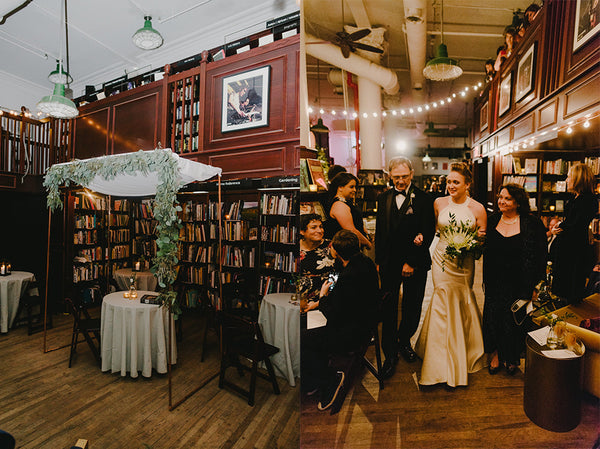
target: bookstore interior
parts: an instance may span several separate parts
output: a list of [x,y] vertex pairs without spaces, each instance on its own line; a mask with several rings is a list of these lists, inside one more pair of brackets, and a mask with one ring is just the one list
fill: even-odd
[[[0,199],[5,212],[0,220],[0,396],[8,407],[0,416],[0,448],[187,447],[222,448],[515,447],[527,439],[532,447],[599,448],[600,300],[600,6],[593,0],[510,0],[501,6],[482,1],[391,0],[261,1],[251,6],[242,0],[137,4],[113,0],[93,21],[83,5],[63,0],[47,3],[16,0],[2,7],[0,54],[18,66],[0,74]],[[342,354],[327,353],[326,369],[342,377],[329,398],[323,384],[313,389],[302,368],[313,364],[301,343],[335,330],[326,305],[319,311],[319,300],[334,292],[349,263],[328,234],[332,224],[360,235],[361,253],[380,264],[382,200],[398,189],[397,156],[409,163],[408,188],[425,191],[428,198],[455,204],[448,179],[457,162],[472,172],[468,195],[487,217],[503,216],[503,185],[516,185],[532,215],[544,228],[544,276],[533,300],[510,301],[505,312],[513,320],[522,312],[531,328],[546,329],[543,337],[518,324],[523,348],[515,369],[493,377],[500,367],[469,372],[469,386],[418,384],[426,359],[386,354],[385,312],[381,313],[364,344]],[[575,200],[581,196],[572,179],[583,164],[596,205],[577,240],[590,253],[585,297],[563,301],[550,290],[553,264],[545,264],[561,223],[573,222]],[[485,255],[473,263],[470,288],[479,319],[486,321]],[[548,335],[565,327],[573,342],[551,347]],[[419,214],[420,202],[412,192],[398,213]],[[413,346],[431,319],[426,298]],[[437,297],[435,274],[428,273],[424,297]],[[350,202],[352,217],[336,217],[333,208]],[[306,286],[322,275],[308,302]],[[317,275],[306,267],[317,250]],[[423,234],[415,233],[415,246],[421,245]]]

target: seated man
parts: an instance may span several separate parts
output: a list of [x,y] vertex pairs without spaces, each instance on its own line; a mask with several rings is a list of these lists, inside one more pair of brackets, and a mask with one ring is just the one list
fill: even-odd
[[361,253],[358,237],[352,232],[347,230],[341,230],[333,236],[331,253],[340,262],[342,267],[335,285],[329,281],[324,282],[317,301],[310,303],[309,310],[318,307],[327,319],[327,325],[323,328],[309,330],[304,334],[302,342],[303,356],[303,372],[302,379],[311,382],[311,386],[319,389],[321,396],[318,408],[323,411],[332,405],[344,381],[344,372],[335,372],[328,365],[331,354],[342,354],[355,351],[368,341],[374,322],[376,311],[376,301],[379,295],[379,282],[377,270],[372,260]]

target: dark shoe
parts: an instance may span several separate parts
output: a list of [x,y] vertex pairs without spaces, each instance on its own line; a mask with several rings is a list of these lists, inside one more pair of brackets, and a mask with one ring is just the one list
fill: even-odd
[[518,368],[518,366],[516,365],[512,365],[512,364],[506,366],[507,372],[510,376],[513,376],[516,372]]
[[331,406],[335,400],[339,391],[343,385],[345,375],[344,375],[343,371],[337,371],[333,385],[330,385],[326,392],[323,395],[320,402],[318,404],[318,410],[325,410]]
[[488,371],[490,375],[494,375],[498,373],[500,370],[500,365],[493,367],[491,365],[488,367]]
[[406,362],[410,363],[414,362],[417,358],[417,355],[409,344],[404,346],[400,347],[400,353]]
[[382,373],[381,375],[384,380],[387,379],[391,378],[394,374],[396,369],[396,367],[398,360],[397,358],[389,358],[387,359],[386,359],[382,367]]

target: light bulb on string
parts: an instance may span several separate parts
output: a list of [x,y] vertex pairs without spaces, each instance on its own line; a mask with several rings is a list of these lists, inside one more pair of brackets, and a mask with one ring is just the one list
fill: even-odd
[[573,131],[571,126],[568,126],[566,130],[567,135],[568,134],[571,134]]
[[590,127],[590,123],[589,120],[587,120],[583,123],[583,127],[585,128],[589,128]]

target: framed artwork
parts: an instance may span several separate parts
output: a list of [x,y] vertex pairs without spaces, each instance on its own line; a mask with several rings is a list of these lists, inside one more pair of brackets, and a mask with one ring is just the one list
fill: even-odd
[[600,29],[600,1],[596,0],[577,0],[574,32],[573,51],[575,51],[594,36]]
[[535,67],[535,44],[534,42],[519,61],[517,75],[515,101],[518,101],[533,89],[533,75]]
[[234,131],[264,126],[268,125],[270,74],[270,66],[267,66],[223,78],[222,95],[222,121],[221,132]]
[[481,131],[485,130],[488,126],[489,108],[489,102],[486,102],[482,107],[480,111],[480,131]]
[[499,100],[498,102],[499,106],[499,110],[498,114],[499,116],[506,112],[510,108],[511,96],[511,91],[512,71],[500,82],[499,96]]

